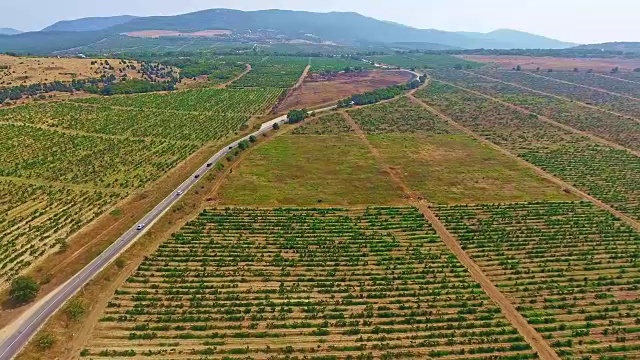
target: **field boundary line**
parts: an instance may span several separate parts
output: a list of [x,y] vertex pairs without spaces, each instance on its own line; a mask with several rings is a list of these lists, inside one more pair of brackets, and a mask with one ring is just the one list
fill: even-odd
[[570,102],[586,107],[597,110],[617,116],[622,118],[626,118],[640,123],[640,119],[613,111],[572,99],[558,95],[553,94],[537,90],[518,84],[511,82],[501,80],[487,76],[463,70],[459,70],[464,73],[470,75],[475,76],[489,80],[523,89],[529,91],[543,95],[548,96],[565,101]]
[[[465,267],[474,281],[478,283],[494,303],[499,307],[506,318],[531,346],[543,360],[560,360],[560,358],[544,339],[524,318],[516,309],[506,296],[500,291],[482,271],[481,269],[462,248],[458,242],[433,212],[426,201],[417,197],[403,181],[401,175],[393,173],[391,167],[387,164],[379,151],[368,140],[365,133],[350,115],[343,109],[341,112],[349,124],[372,152],[381,165],[388,171],[392,178],[403,190],[411,203],[418,208],[425,218],[432,226],[443,242],[447,247]],[[415,99],[410,93],[409,99]]]
[[627,98],[636,101],[640,101],[640,99],[632,96],[611,91],[601,88],[589,86],[568,81],[554,78],[528,72],[523,72],[528,75],[558,82],[570,85],[586,88],[592,90],[609,94],[615,96]]
[[228,81],[215,87],[221,89],[225,89],[233,83],[241,79],[242,78],[252,70],[251,64],[246,63],[246,67],[245,70],[229,81]]
[[594,73],[590,74],[593,75],[611,79],[614,79],[620,81],[636,84],[640,85],[640,82],[626,79],[616,77],[603,74]]
[[14,122],[0,121],[0,125],[7,125],[24,126],[36,128],[49,131],[53,131],[66,134],[73,135],[96,137],[107,139],[129,140],[152,141],[159,141],[177,144],[202,145],[202,143],[189,141],[177,140],[171,140],[163,138],[149,137],[140,137],[121,135],[113,135],[87,132],[76,130],[54,127],[38,124],[34,124],[18,122]]
[[603,145],[611,147],[620,150],[628,151],[630,153],[636,156],[640,157],[640,152],[633,150],[614,142],[575,128],[529,110],[525,108],[505,101],[490,95],[445,81],[437,80],[436,81],[485,98],[496,102],[513,109],[525,113],[534,115],[544,122],[575,134],[587,137],[594,141]]
[[531,169],[544,178],[551,181],[583,199],[591,202],[600,208],[607,211],[626,222],[636,230],[640,232],[640,221],[634,219],[622,212],[615,209],[609,205],[568,183],[556,176],[549,173],[543,169],[527,161],[496,144],[475,133],[471,130],[459,124],[453,119],[417,98],[410,96],[408,97],[434,114],[437,115],[459,130],[503,154],[511,157],[521,164]]

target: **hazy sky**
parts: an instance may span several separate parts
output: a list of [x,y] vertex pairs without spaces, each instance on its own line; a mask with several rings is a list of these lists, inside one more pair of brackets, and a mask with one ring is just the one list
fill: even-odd
[[105,16],[127,14],[142,16],[147,15],[169,15],[219,7],[249,10],[272,8],[317,11],[355,11],[368,16],[393,21],[420,28],[433,28],[452,31],[478,31],[485,32],[501,28],[508,28],[535,33],[567,41],[586,43],[613,41],[640,41],[640,0],[444,0],[264,0],[17,0],[0,0],[3,4],[0,13],[0,27],[12,27],[26,31],[38,30],[59,20],[91,16]]

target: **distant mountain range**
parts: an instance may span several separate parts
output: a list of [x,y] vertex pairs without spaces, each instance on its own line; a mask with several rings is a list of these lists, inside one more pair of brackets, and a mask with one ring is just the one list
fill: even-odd
[[64,32],[95,31],[102,30],[128,22],[136,18],[135,16],[123,15],[124,16],[102,17],[91,17],[74,20],[70,20],[60,21],[41,30],[45,32],[57,31]]
[[22,33],[22,31],[11,28],[0,28],[0,35],[14,35]]
[[230,30],[233,37],[253,41],[268,39],[282,41],[300,39],[348,45],[378,45],[406,47],[413,46],[417,49],[429,50],[486,48],[491,49],[534,48],[557,49],[572,47],[573,44],[519,31],[504,29],[488,33],[450,32],[431,29],[419,29],[392,22],[379,20],[351,12],[315,13],[311,12],[279,10],[244,11],[225,9],[212,9],[182,15],[142,17],[126,16],[85,18],[58,22],[38,32],[23,34],[7,38],[0,37],[0,51],[18,51],[43,52],[65,50],[85,41],[93,42],[121,36],[126,33],[153,30],[168,30],[186,33],[207,30]]

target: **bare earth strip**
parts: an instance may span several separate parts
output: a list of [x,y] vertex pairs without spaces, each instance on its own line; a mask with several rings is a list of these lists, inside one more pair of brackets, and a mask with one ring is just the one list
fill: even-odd
[[550,174],[544,170],[532,164],[503,148],[489,141],[456,122],[451,118],[435,109],[418,99],[410,95],[409,98],[422,106],[426,109],[439,116],[450,124],[468,135],[506,155],[511,157],[523,165],[529,167],[541,176],[555,183],[563,188],[609,212],[626,222],[640,232],[640,222],[617,210],[588,194],[567,183],[561,179]]
[[[544,339],[526,320],[516,309],[506,296],[500,292],[498,288],[492,283],[479,267],[462,248],[458,242],[435,215],[424,201],[416,199],[413,193],[402,179],[401,175],[395,174],[391,168],[385,163],[380,153],[368,140],[364,132],[352,118],[345,112],[341,112],[347,121],[354,130],[360,139],[365,143],[382,166],[392,175],[392,179],[404,190],[406,194],[423,214],[426,220],[430,222],[440,237],[450,250],[455,254],[458,259],[469,271],[475,281],[479,283],[488,295],[500,308],[505,316],[518,331],[539,355],[541,359],[545,360],[550,359],[559,360],[560,358]],[[413,100],[417,100],[410,93],[409,97]]]
[[616,143],[599,137],[595,135],[574,128],[528,110],[523,107],[510,103],[504,101],[495,97],[470,89],[445,81],[437,80],[440,82],[478,96],[486,98],[499,103],[510,108],[523,112],[523,113],[536,115],[538,119],[567,131],[589,138],[598,143],[610,147],[620,150],[624,150],[636,156],[640,157],[640,152],[632,150]]
[[601,111],[620,117],[630,119],[639,123],[640,123],[640,119],[609,110],[596,106],[557,95],[540,91],[523,86],[519,84],[505,81],[479,74],[462,70],[460,71],[470,75],[476,76],[493,81],[520,88],[525,90],[543,95],[553,97],[565,101],[572,102],[578,104],[582,106]]

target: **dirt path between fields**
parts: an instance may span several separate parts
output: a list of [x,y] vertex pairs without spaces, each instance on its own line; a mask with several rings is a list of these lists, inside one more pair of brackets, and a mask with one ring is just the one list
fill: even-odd
[[[455,254],[457,258],[468,270],[473,279],[477,282],[500,309],[507,319],[511,323],[538,354],[542,360],[560,360],[560,358],[544,339],[526,320],[509,300],[489,279],[480,268],[462,248],[455,237],[450,233],[425,201],[416,196],[404,182],[401,175],[394,171],[392,167],[387,164],[379,151],[368,140],[365,133],[346,111],[340,111],[358,136],[364,142],[378,162],[386,169],[398,186],[402,188],[408,198],[422,213],[427,221],[432,224],[436,232],[451,251]],[[412,93],[407,96],[412,100],[417,100]]]
[[492,96],[448,82],[437,80],[440,82],[459,89],[491,100],[513,109],[523,112],[523,113],[536,115],[540,120],[567,131],[583,136],[587,137],[594,141],[603,145],[611,147],[620,150],[628,151],[634,155],[640,157],[640,152],[630,149],[609,140],[604,139],[590,133],[577,129],[565,124],[556,121],[550,118],[540,115],[525,108],[502,100]]
[[478,77],[508,85],[523,89],[532,92],[543,95],[548,96],[565,101],[575,103],[585,107],[604,112],[620,117],[629,119],[640,123],[640,119],[613,111],[596,106],[592,105],[565,97],[537,90],[532,89],[525,86],[510,82],[504,81],[487,76],[470,72],[464,70],[460,70],[464,73],[474,76],[478,76]]
[[628,95],[615,92],[601,88],[575,83],[569,81],[548,77],[542,75],[526,72],[523,73],[533,76],[566,84],[586,88],[592,90],[601,92],[616,96],[627,98],[636,101],[640,101],[640,99]]
[[557,177],[549,173],[533,164],[528,162],[507,150],[495,144],[476,134],[472,131],[456,122],[456,121],[420,100],[412,96],[409,96],[410,99],[448,122],[449,124],[486,145],[512,158],[522,165],[531,169],[541,176],[551,181],[575,195],[593,203],[600,208],[609,212],[626,222],[640,232],[640,222],[617,210],[592,196]]
[[240,74],[231,80],[225,83],[216,86],[216,88],[221,89],[227,88],[230,85],[235,82],[239,80],[252,70],[252,68],[250,64],[246,64],[246,69]]
[[290,90],[294,90],[302,85],[302,84],[306,78],[310,70],[311,66],[310,64],[306,66],[302,74],[296,83]]
[[608,78],[617,80],[630,83],[636,84],[640,85],[640,82],[626,79],[616,77],[603,74],[593,73],[591,74],[593,75]]

